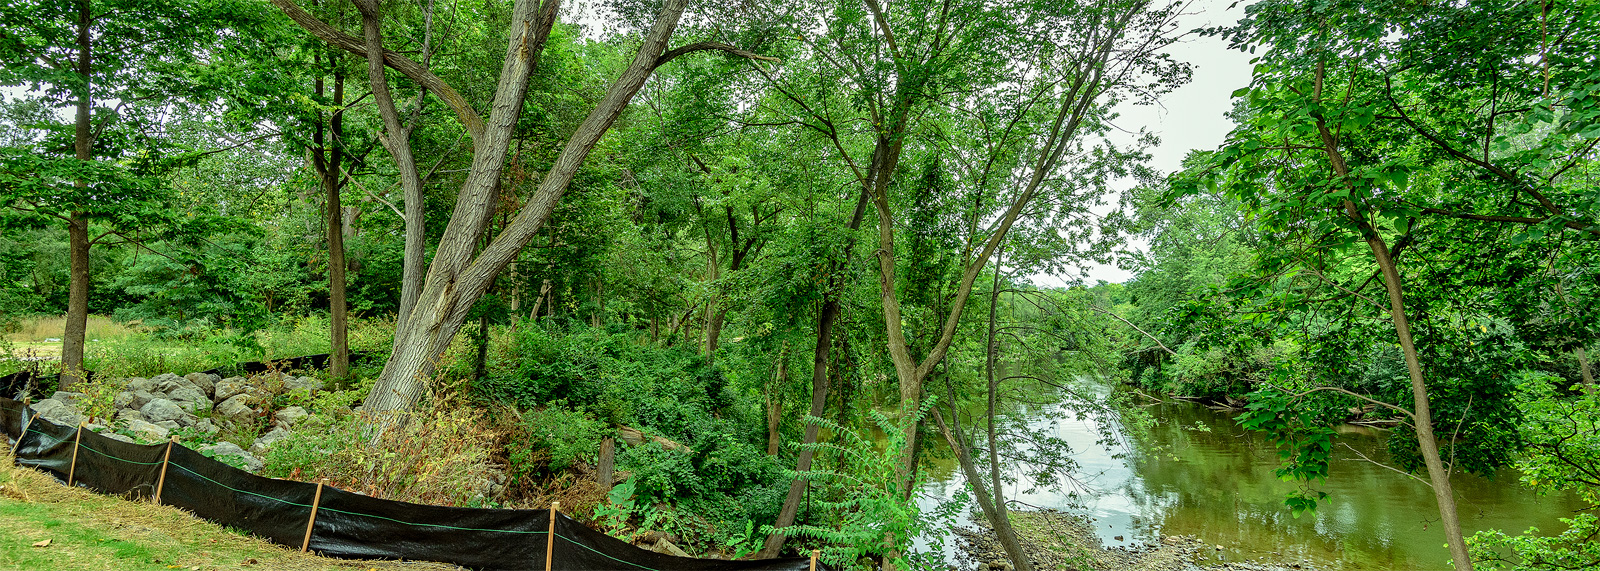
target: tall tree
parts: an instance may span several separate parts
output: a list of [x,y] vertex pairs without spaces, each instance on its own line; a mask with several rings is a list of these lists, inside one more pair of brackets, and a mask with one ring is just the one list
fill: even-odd
[[89,252],[93,245],[123,239],[128,231],[164,218],[161,183],[152,176],[173,165],[173,149],[162,143],[159,109],[180,102],[209,107],[232,90],[237,93],[264,86],[246,79],[253,70],[239,62],[265,59],[261,53],[245,58],[225,38],[262,38],[264,13],[256,5],[228,0],[192,0],[160,3],[114,0],[78,0],[74,2],[18,2],[0,10],[0,86],[27,87],[49,104],[72,109],[70,125],[55,125],[35,147],[8,157],[2,194],[6,205],[31,217],[57,220],[68,228],[71,275],[61,361],[64,389],[81,380],[90,288]]
[[[656,68],[684,54],[708,49],[745,53],[725,44],[698,43],[667,50],[667,45],[688,0],[670,0],[662,6],[635,57],[574,133],[532,196],[498,235],[479,251],[477,246],[494,210],[512,134],[523,107],[529,78],[558,15],[559,1],[518,0],[512,10],[510,39],[487,122],[481,118],[451,87],[419,65],[397,53],[382,48],[381,15],[371,3],[362,10],[366,41],[361,41],[314,18],[289,0],[273,0],[288,16],[310,32],[333,45],[375,60],[380,53],[384,63],[438,94],[451,106],[474,139],[473,162],[437,247],[419,297],[396,336],[391,355],[365,404],[373,412],[405,411],[422,397],[438,360],[460,328],[471,306],[543,225],[586,157]],[[396,149],[410,144],[398,136],[390,137],[386,144]]]

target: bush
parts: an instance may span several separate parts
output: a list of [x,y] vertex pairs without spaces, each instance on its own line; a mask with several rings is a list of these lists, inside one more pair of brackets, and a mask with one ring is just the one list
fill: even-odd
[[557,401],[544,408],[522,414],[515,433],[506,447],[514,482],[524,483],[533,476],[563,471],[580,461],[593,463],[602,439],[608,431],[604,423],[594,420],[590,416],[567,407],[565,401]]
[[[363,414],[317,414],[307,418],[289,437],[273,446],[264,459],[266,476],[312,481],[324,478],[340,488],[364,492],[371,496],[412,502],[456,506],[483,506],[495,500],[497,475],[491,462],[504,434],[483,422],[484,412],[453,401],[435,402],[404,416],[380,418]],[[380,419],[389,423],[375,438],[370,435]]]

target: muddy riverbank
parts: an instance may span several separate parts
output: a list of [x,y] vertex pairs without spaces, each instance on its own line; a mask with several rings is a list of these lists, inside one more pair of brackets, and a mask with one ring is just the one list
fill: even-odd
[[[1152,541],[1130,542],[1126,546],[1105,547],[1084,517],[1057,510],[1011,511],[1011,521],[1019,536],[1019,540],[1037,570],[1108,571],[1304,571],[1317,569],[1305,561],[1281,560],[1219,561],[1221,547],[1208,545],[1193,536],[1162,536]],[[974,514],[974,527],[955,529],[961,560],[955,569],[1007,570],[1011,567],[998,540],[982,517]]]

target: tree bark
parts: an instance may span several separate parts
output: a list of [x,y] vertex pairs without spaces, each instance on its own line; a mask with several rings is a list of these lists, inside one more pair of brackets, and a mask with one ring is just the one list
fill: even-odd
[[[827,399],[832,331],[841,310],[839,294],[844,284],[836,282],[830,285],[819,313],[813,365],[812,396],[809,417],[823,418]],[[837,270],[849,264],[855,242],[854,235],[863,222],[869,194],[864,188],[859,196],[847,228],[850,230],[842,260],[832,265],[830,274],[837,275]],[[793,480],[774,527],[780,530],[794,523],[807,480],[800,477]],[[803,474],[811,469],[814,453],[810,446],[816,442],[820,428],[816,423],[807,422],[795,470]],[[763,558],[777,557],[787,538],[779,531],[775,531],[767,537],[756,557]]]
[[[1414,401],[1413,418],[1420,452],[1429,475],[1456,571],[1472,571],[1473,564],[1466,546],[1459,521],[1449,474],[1443,466],[1432,424],[1428,393],[1415,344],[1404,309],[1401,278],[1389,247],[1367,218],[1367,213],[1348,198],[1342,201],[1343,212],[1359,229],[1381,271],[1390,304],[1389,311],[1407,367]],[[1338,147],[1337,138],[1319,115],[1316,124],[1324,151],[1335,175],[1345,181],[1349,181],[1350,171]],[[1320,98],[1324,86],[1325,64],[1319,60],[1315,71],[1314,98]]]
[[[384,126],[385,134],[379,138],[395,161],[404,195],[405,233],[401,296],[396,323],[397,331],[404,328],[419,295],[424,278],[425,248],[425,201],[421,180],[409,141],[410,130],[403,125],[387,82],[382,34],[382,21],[377,0],[359,0],[354,3],[361,14],[370,89]],[[348,358],[345,354],[346,368]]]
[[433,259],[424,288],[404,330],[398,330],[391,356],[365,404],[369,412],[407,411],[420,399],[441,355],[458,331],[469,308],[485,291],[492,279],[511,262],[547,219],[580,165],[646,80],[681,17],[688,0],[667,0],[635,58],[592,112],[578,128],[532,196],[510,223],[477,257],[472,257],[476,242],[493,211],[495,189],[508,149],[511,133],[523,105],[535,52],[554,19],[554,2],[547,3],[538,23],[531,0],[518,0],[513,12],[513,34],[490,116],[473,165]]
[[963,437],[953,433],[936,407],[932,414],[942,433],[956,455],[964,476],[973,488],[974,496],[986,518],[995,532],[1008,556],[1017,571],[1032,571],[1032,564],[1025,554],[1004,510],[1003,499],[1000,495],[998,479],[995,483],[995,495],[991,497],[983,476],[977,469],[971,458]]
[[1585,389],[1586,394],[1593,396],[1595,393],[1595,382],[1589,360],[1585,348],[1581,345],[1574,350],[1579,363],[1580,373]]
[[[62,390],[68,390],[87,377],[83,367],[88,309],[87,305],[90,276],[88,222],[87,213],[75,211],[69,215],[68,225],[70,269],[68,308],[64,325],[62,356],[62,374],[59,385]],[[92,141],[91,118],[92,96],[92,43],[91,32],[92,12],[89,0],[79,0],[78,5],[77,36],[78,58],[76,71],[83,81],[76,89],[76,98],[74,142],[75,157],[81,161],[91,160]],[[73,182],[80,192],[87,187],[87,181],[80,179]]]
[[[345,379],[349,373],[348,324],[348,308],[346,296],[346,265],[343,232],[341,197],[341,166],[343,151],[342,112],[336,111],[330,121],[333,148],[327,169],[322,174],[321,180],[326,194],[326,230],[329,253],[328,261],[330,289],[330,376],[337,381]],[[335,73],[334,104],[337,108],[343,104],[343,75]]]

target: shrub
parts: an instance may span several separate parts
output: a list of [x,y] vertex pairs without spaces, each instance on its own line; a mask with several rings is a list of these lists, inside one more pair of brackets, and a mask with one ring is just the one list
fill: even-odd
[[565,401],[557,401],[541,409],[523,413],[507,448],[513,480],[522,483],[536,475],[563,471],[579,461],[592,462],[597,454],[600,443],[607,431],[605,424],[566,406]]
[[[325,478],[338,487],[364,492],[372,496],[421,503],[458,506],[479,506],[494,500],[496,475],[491,460],[502,439],[502,432],[483,422],[484,411],[453,401],[434,401],[406,415],[380,417],[364,414],[331,415],[325,413],[311,416],[286,439],[276,444],[265,456],[264,476],[314,481]],[[388,422],[387,429],[374,430],[380,420]]]

